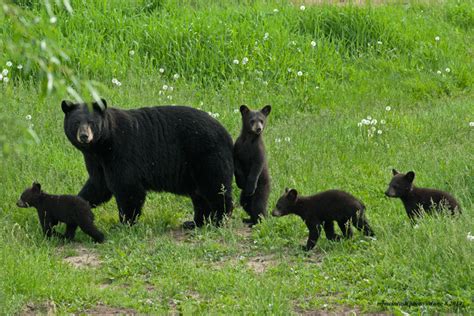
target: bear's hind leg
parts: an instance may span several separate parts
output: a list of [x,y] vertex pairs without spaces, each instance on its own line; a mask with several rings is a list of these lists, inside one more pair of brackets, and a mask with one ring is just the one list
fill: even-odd
[[[138,189],[132,186],[127,186],[129,187],[123,189],[119,192],[115,193],[115,196],[119,211],[120,222],[130,225],[133,225],[141,214],[141,210],[143,206],[145,199],[146,195],[146,191]],[[129,190],[126,189],[129,188]]]
[[352,221],[354,225],[358,230],[363,232],[365,236],[370,236],[372,237],[376,235],[374,233],[367,221],[365,217],[364,213],[362,213],[355,216],[353,216]]
[[83,222],[79,225],[79,226],[83,232],[92,237],[95,242],[100,243],[104,242],[105,238],[104,234],[100,231],[98,229],[95,225],[92,220],[87,220]]
[[66,229],[66,231],[64,237],[65,238],[68,240],[72,240],[74,239],[76,230],[78,225],[76,224],[67,224]]
[[327,239],[330,240],[335,241],[339,241],[341,238],[342,237],[336,234],[335,235],[334,225],[333,221],[325,221],[323,226],[326,236]]
[[191,199],[193,204],[194,212],[194,221],[187,221],[183,223],[183,229],[193,229],[197,227],[202,227],[205,223],[205,221],[209,218],[210,214],[210,206],[204,198],[197,194],[192,194]]

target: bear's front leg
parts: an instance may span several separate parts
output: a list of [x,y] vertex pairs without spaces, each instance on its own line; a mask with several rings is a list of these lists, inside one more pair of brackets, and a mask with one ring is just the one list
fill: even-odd
[[307,223],[307,226],[309,230],[309,235],[306,246],[303,246],[303,250],[306,251],[313,249],[316,244],[318,240],[320,235],[321,227],[320,223],[314,224],[316,223]]
[[104,175],[103,169],[98,162],[96,162],[93,158],[85,156],[86,167],[89,174],[89,178],[86,182],[81,190],[77,195],[88,201],[91,207],[95,207],[110,200],[112,196],[112,193],[107,186]]
[[263,169],[263,164],[259,162],[255,162],[250,169],[243,192],[244,195],[250,196],[254,194],[256,189],[257,188],[258,180]]
[[244,189],[245,187],[246,180],[245,179],[245,174],[243,170],[242,165],[238,159],[235,159],[234,162],[234,172],[237,186],[241,189]]
[[141,190],[137,188],[139,186],[129,186],[121,188],[118,192],[114,192],[115,197],[119,212],[119,216],[120,222],[130,225],[134,224],[141,213],[142,208],[145,200],[146,194],[146,190]]

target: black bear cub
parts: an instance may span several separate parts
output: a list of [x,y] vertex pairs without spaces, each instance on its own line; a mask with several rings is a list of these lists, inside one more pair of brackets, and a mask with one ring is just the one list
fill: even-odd
[[339,240],[340,236],[335,234],[333,221],[337,222],[345,238],[352,238],[351,222],[357,229],[362,231],[367,236],[375,236],[365,217],[365,207],[360,201],[350,194],[346,192],[338,190],[330,190],[318,193],[311,196],[299,196],[296,190],[287,188],[284,193],[277,202],[276,206],[271,215],[278,217],[290,214],[295,214],[301,217],[309,229],[309,237],[306,245],[302,248],[307,251],[311,250],[315,246],[321,231],[321,225],[323,226],[326,236],[330,240]]
[[[34,182],[32,187],[25,190],[18,201],[17,206],[22,208],[33,207],[37,209],[40,223],[44,233],[47,237],[56,236],[64,237],[70,240],[74,238],[76,229],[78,226],[87,234],[93,238],[95,242],[102,243],[105,239],[103,233],[99,231],[93,223],[94,217],[88,202],[78,196],[68,195],[49,195],[41,190],[41,184]],[[53,228],[59,222],[67,223],[65,236],[63,236],[55,232]]]
[[401,173],[394,169],[392,169],[393,177],[385,194],[387,196],[401,199],[405,207],[407,214],[411,221],[414,221],[416,218],[421,216],[423,212],[432,213],[433,210],[440,211],[444,208],[450,211],[453,216],[457,210],[461,214],[461,210],[457,201],[449,193],[434,189],[424,188],[418,188],[413,185],[413,181],[415,177],[415,173],[411,171],[405,174]]
[[240,203],[244,209],[251,217],[243,220],[252,226],[258,222],[263,215],[264,218],[267,214],[266,210],[270,189],[270,180],[263,139],[262,135],[266,125],[267,118],[271,111],[271,106],[267,105],[260,110],[250,110],[245,104],[240,107],[242,119],[242,130],[234,145],[234,167],[237,186],[242,190],[240,197]]

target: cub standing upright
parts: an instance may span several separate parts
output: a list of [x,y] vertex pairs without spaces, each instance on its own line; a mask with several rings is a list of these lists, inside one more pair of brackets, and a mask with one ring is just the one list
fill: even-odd
[[251,217],[243,220],[251,226],[257,224],[261,217],[266,217],[267,213],[266,211],[267,203],[270,191],[270,181],[264,143],[262,135],[266,124],[267,118],[271,111],[271,106],[267,105],[260,110],[251,110],[245,105],[241,105],[240,110],[242,117],[242,130],[234,145],[234,167],[237,186],[242,190],[240,198],[240,203],[244,209]]

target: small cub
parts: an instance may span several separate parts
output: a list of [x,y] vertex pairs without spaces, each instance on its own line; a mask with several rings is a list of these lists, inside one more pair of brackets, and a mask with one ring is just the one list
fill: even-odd
[[[94,217],[88,202],[78,196],[68,195],[49,195],[41,190],[41,184],[34,182],[32,187],[25,190],[18,201],[17,206],[22,208],[33,207],[37,209],[40,223],[44,233],[47,237],[51,237],[52,235],[64,237],[70,240],[74,238],[76,229],[78,226],[87,234],[93,238],[95,242],[102,243],[105,239],[103,233],[99,231],[93,223]],[[67,224],[65,236],[63,236],[55,232],[53,228],[59,221]]]
[[278,217],[293,214],[299,215],[303,219],[309,230],[309,237],[307,241],[307,245],[302,248],[307,251],[313,249],[319,237],[322,225],[324,229],[326,236],[329,240],[339,240],[341,237],[335,234],[333,221],[336,221],[345,238],[352,238],[351,222],[357,229],[362,231],[367,236],[375,236],[365,217],[365,207],[360,201],[350,194],[346,192],[338,190],[329,190],[310,196],[299,196],[296,190],[287,188],[284,193],[277,202],[276,206],[271,215]]
[[262,215],[264,218],[267,214],[266,210],[270,189],[270,181],[264,143],[262,134],[266,125],[267,118],[271,111],[271,106],[267,105],[259,111],[250,110],[246,105],[241,105],[240,110],[242,117],[242,130],[234,145],[234,168],[237,186],[242,190],[240,198],[240,203],[246,212],[251,216],[243,221],[251,225],[257,224]]
[[426,188],[418,188],[413,185],[413,181],[415,177],[415,173],[411,171],[405,174],[401,173],[394,169],[392,169],[393,177],[385,194],[387,196],[401,199],[405,207],[407,214],[411,221],[414,221],[416,218],[421,216],[423,212],[432,213],[433,210],[440,211],[444,208],[450,210],[452,215],[454,215],[456,211],[461,213],[461,210],[457,201],[449,193],[438,190]]

